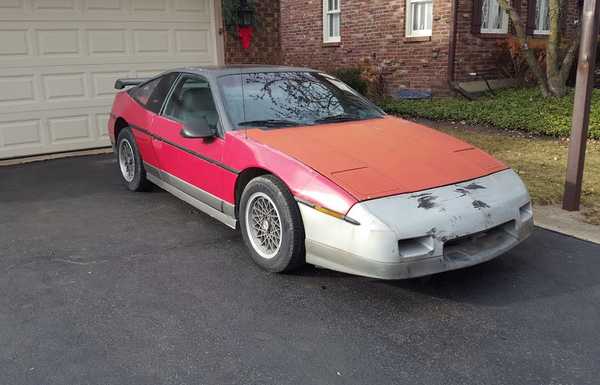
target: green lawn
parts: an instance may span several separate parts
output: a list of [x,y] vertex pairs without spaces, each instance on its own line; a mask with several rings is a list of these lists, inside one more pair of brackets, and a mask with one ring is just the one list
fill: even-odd
[[[380,104],[387,112],[403,116],[428,118],[434,120],[442,120],[463,121],[468,123],[490,125],[501,129],[518,130],[557,137],[568,137],[570,132],[573,97],[572,91],[566,98],[543,98],[537,88],[516,88],[498,91],[496,97],[486,97],[473,101],[469,101],[463,98],[437,98],[429,100],[386,101]],[[600,139],[600,90],[594,90],[590,120],[589,137],[593,139]]]
[[[560,204],[562,200],[566,167],[568,142],[562,139],[525,135],[515,132],[509,132],[487,128],[470,127],[466,125],[441,122],[424,122],[425,125],[429,125],[472,144],[485,150],[506,163],[516,170],[528,186],[533,202],[538,205],[551,204]],[[584,217],[589,223],[600,224],[600,141],[588,141],[582,200]]]

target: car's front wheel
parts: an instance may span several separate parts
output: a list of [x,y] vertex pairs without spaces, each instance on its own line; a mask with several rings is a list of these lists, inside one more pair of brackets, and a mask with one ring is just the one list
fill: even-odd
[[305,264],[304,229],[298,205],[284,184],[277,178],[271,175],[265,175],[256,178],[249,182],[242,194],[239,213],[242,235],[253,259],[257,264],[266,270],[273,272],[288,272]]
[[123,182],[128,189],[132,191],[147,191],[151,186],[150,182],[146,179],[146,175],[142,160],[132,133],[130,128],[126,127],[118,135],[116,148],[117,154],[117,161]]

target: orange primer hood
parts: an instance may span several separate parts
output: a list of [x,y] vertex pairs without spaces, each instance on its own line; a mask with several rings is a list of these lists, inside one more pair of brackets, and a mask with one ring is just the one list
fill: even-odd
[[433,129],[408,121],[393,117],[387,117],[380,119],[268,130],[249,129],[246,134],[251,139],[284,153],[300,161],[330,179],[359,200],[365,200],[385,196],[420,191],[473,179],[506,169],[507,166],[484,152],[464,142]]

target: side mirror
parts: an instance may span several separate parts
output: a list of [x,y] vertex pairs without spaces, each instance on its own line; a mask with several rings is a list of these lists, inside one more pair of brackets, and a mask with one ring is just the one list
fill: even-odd
[[205,139],[213,137],[216,135],[215,131],[211,128],[205,118],[201,118],[199,119],[193,119],[185,123],[181,131],[181,136],[188,138],[203,138]]

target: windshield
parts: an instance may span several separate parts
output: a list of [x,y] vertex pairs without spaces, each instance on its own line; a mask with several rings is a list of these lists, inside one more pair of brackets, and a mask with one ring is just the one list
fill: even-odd
[[264,127],[273,128],[370,119],[383,117],[383,112],[372,103],[342,82],[328,75],[314,72],[273,72],[271,73],[256,73],[229,75],[219,78],[219,84],[230,121],[236,128],[253,127]]

